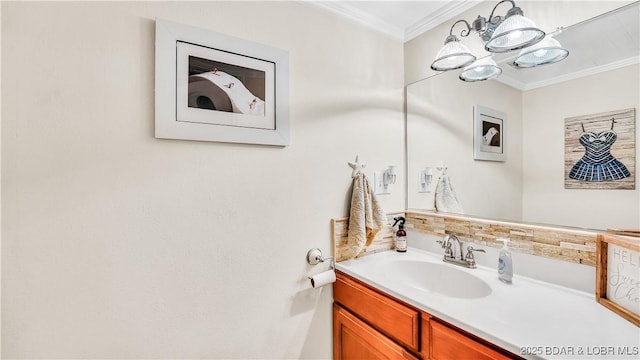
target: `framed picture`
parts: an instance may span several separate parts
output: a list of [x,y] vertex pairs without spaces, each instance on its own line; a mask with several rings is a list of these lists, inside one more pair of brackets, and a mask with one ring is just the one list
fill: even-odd
[[640,327],[640,304],[638,300],[638,293],[640,289],[640,236],[640,230],[617,232],[630,236],[625,236],[610,234],[598,234],[596,246],[596,299],[599,303]]
[[156,18],[155,138],[258,144],[284,146],[289,145],[288,55],[285,51],[218,33]]
[[565,152],[564,175],[565,189],[633,190],[636,188],[636,153],[635,108],[624,109],[593,114],[565,118]]
[[504,123],[506,119],[506,114],[502,112],[479,105],[474,105],[474,160],[505,161],[504,142]]

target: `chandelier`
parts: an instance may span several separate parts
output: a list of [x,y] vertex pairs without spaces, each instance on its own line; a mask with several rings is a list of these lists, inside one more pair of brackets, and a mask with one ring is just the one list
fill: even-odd
[[[555,63],[562,60],[568,56],[569,51],[563,48],[558,41],[554,39],[538,28],[533,21],[523,15],[523,11],[517,6],[513,0],[502,0],[495,5],[488,19],[479,15],[471,24],[465,20],[458,20],[450,27],[450,32],[430,68],[437,71],[446,71],[464,68],[459,77],[461,80],[471,82],[491,79],[501,74],[502,70],[490,56],[479,59],[460,40],[453,32],[454,28],[457,24],[463,24],[467,27],[460,32],[460,37],[467,37],[472,31],[478,34],[484,43],[484,48],[491,53],[502,53],[517,50],[521,50],[516,58],[512,63],[516,68],[528,68]],[[512,6],[507,12],[505,16],[494,15],[497,7],[506,2],[510,2]]]

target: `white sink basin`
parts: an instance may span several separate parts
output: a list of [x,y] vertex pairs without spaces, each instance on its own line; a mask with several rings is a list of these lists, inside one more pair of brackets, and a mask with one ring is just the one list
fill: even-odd
[[479,278],[467,272],[442,263],[434,263],[425,261],[409,260],[393,260],[384,263],[381,267],[384,273],[396,281],[417,289],[428,292],[432,292],[449,297],[460,298],[480,298],[488,296],[492,291],[491,287],[485,282]]

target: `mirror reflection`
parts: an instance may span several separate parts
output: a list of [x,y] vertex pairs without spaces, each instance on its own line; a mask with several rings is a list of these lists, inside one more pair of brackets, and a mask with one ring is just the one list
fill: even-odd
[[[640,9],[637,1],[573,25],[557,24],[565,27],[552,34],[570,54],[565,60],[554,64],[531,68],[519,68],[512,64],[519,51],[494,55],[493,59],[503,71],[499,77],[488,81],[464,82],[459,77],[462,69],[437,73],[407,86],[407,145],[408,209],[435,210],[437,186],[444,172],[464,214],[487,218],[571,226],[595,229],[640,227],[640,192],[637,187],[636,163],[638,156],[637,112],[640,106],[639,64],[640,50],[639,29]],[[585,186],[568,186],[568,173],[584,155],[587,148],[584,142],[591,146],[600,142],[601,150],[619,160],[630,173],[622,187],[617,179],[599,182],[583,180]],[[477,146],[486,134],[482,127],[483,122],[498,124],[491,140],[501,139],[500,146],[504,156],[489,160],[474,156],[474,140]],[[501,122],[482,112],[473,110],[488,109],[504,116]],[[526,11],[536,6],[535,2],[517,2]]]

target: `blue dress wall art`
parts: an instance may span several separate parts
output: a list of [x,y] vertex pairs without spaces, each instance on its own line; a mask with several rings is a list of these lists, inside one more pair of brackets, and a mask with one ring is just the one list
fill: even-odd
[[583,125],[583,133],[578,140],[585,148],[585,153],[583,157],[574,164],[569,174],[569,178],[584,181],[597,182],[615,180],[619,180],[630,176],[630,173],[626,166],[614,157],[611,153],[611,147],[617,139],[617,135],[613,128],[615,124],[615,119],[611,119],[611,129],[597,133],[593,132],[586,132]]
[[565,188],[602,189],[635,189],[635,109],[617,111],[571,118],[566,119],[565,145]]

